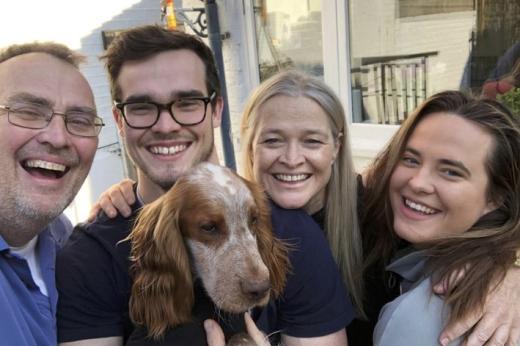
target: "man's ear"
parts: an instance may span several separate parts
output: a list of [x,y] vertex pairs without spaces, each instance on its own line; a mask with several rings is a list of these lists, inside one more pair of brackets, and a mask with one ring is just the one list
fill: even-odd
[[114,105],[112,108],[112,112],[113,116],[118,128],[119,134],[122,135],[123,131],[124,124],[124,120],[122,115],[118,108],[117,109]]
[[211,114],[213,127],[216,128],[220,126],[221,125],[223,106],[224,108],[224,101],[223,99],[220,95],[216,100],[215,105],[210,104],[212,112]]

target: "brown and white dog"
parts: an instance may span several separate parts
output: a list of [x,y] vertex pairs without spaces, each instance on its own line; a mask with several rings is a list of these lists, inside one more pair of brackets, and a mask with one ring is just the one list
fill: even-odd
[[194,300],[193,279],[200,278],[206,291],[217,307],[225,311],[237,313],[244,312],[255,306],[266,305],[271,294],[278,295],[282,292],[289,264],[286,246],[273,237],[268,206],[263,192],[258,185],[244,180],[229,169],[208,163],[201,163],[183,175],[167,193],[156,201],[143,208],[128,239],[132,242],[132,254],[134,280],[130,303],[130,315],[135,324],[146,326],[151,337],[160,337],[167,329],[190,321]]

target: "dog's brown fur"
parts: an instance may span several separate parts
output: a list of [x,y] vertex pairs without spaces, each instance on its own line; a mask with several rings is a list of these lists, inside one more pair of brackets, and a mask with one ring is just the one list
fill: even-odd
[[172,189],[156,201],[143,208],[128,239],[132,242],[132,254],[134,282],[130,302],[130,315],[135,324],[147,326],[150,336],[159,338],[168,328],[190,321],[194,301],[193,276],[200,277],[207,292],[217,307],[229,312],[243,312],[254,306],[267,304],[270,294],[280,295],[284,287],[289,264],[286,245],[273,237],[268,206],[264,193],[258,185],[245,180],[226,168],[205,163],[197,166],[178,180]]

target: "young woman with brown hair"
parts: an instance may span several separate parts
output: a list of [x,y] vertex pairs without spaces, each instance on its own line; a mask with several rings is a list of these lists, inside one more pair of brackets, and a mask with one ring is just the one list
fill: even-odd
[[[484,306],[488,293],[498,286],[516,260],[516,252],[520,245],[520,130],[511,113],[497,101],[475,99],[460,92],[450,91],[433,95],[405,121],[388,146],[373,164],[367,176],[362,227],[367,233],[367,265],[370,272],[376,272],[390,262],[385,275],[399,277],[402,295],[384,307],[374,334],[375,345],[438,345],[438,337],[446,323],[465,317]],[[444,280],[449,288],[443,299],[433,294],[432,283]],[[454,283],[456,273],[462,269],[464,273]]]

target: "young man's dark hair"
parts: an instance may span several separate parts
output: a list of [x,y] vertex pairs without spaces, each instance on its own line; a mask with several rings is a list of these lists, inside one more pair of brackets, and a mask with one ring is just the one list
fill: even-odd
[[206,84],[208,92],[215,92],[214,103],[220,94],[220,87],[218,74],[212,51],[204,42],[197,37],[180,31],[170,31],[156,25],[148,25],[135,30],[128,30],[123,32],[116,36],[101,59],[105,60],[110,82],[113,101],[121,101],[121,91],[117,81],[122,65],[126,62],[134,60],[142,60],[164,51],[186,49],[192,51],[201,59],[205,66],[206,70]]

